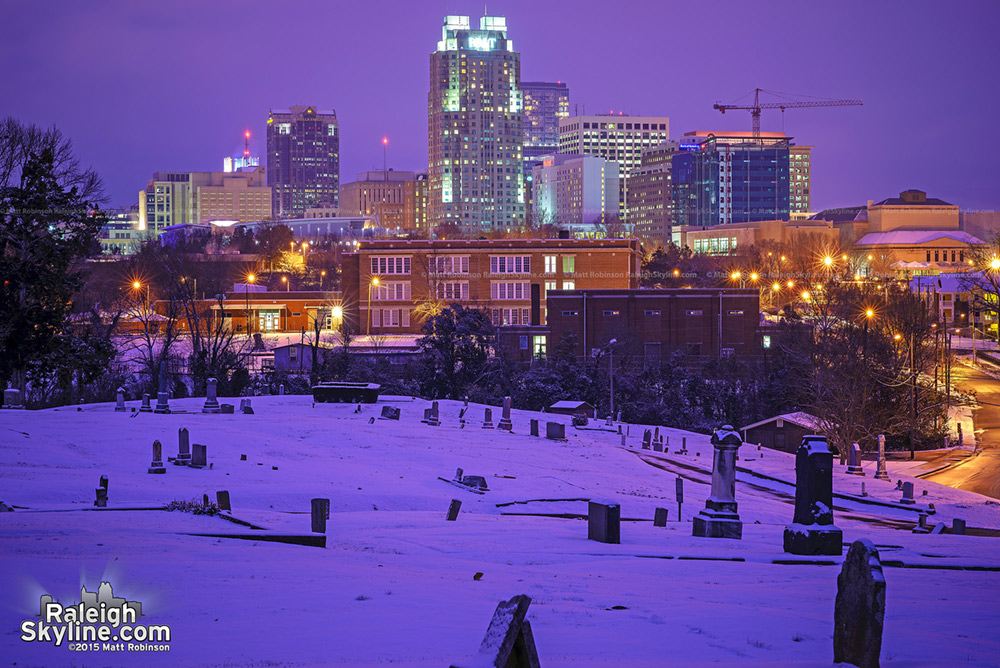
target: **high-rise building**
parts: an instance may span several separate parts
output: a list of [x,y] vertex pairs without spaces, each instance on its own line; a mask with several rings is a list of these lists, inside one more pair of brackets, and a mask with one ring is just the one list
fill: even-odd
[[357,180],[340,186],[339,216],[376,216],[381,227],[389,229],[403,228],[404,190],[404,183],[415,179],[415,173],[408,171],[389,170],[358,173]]
[[627,180],[632,171],[639,166],[642,150],[659,144],[669,139],[669,117],[628,116],[623,113],[591,116],[577,116],[560,119],[559,124],[559,153],[591,155],[618,162],[620,182],[619,215],[623,221],[627,220]]
[[436,51],[430,55],[430,83],[428,102],[429,193],[427,198],[431,225],[457,225],[468,234],[520,226],[523,222],[525,197],[522,158],[523,137],[519,55],[508,38],[505,18],[484,16],[477,30],[472,29],[467,16],[446,16]]
[[416,175],[414,179],[403,183],[403,203],[404,229],[420,232],[424,234],[428,233],[428,217],[427,213],[428,191],[428,183],[427,174],[423,173]]
[[526,185],[526,220],[534,221],[534,216],[532,204],[533,190],[529,184],[532,177],[532,168],[541,163],[542,156],[556,154],[559,150],[559,120],[569,117],[569,87],[563,82],[521,82],[521,88],[523,99],[523,127],[524,139],[523,158],[524,170],[523,174]]
[[542,157],[542,163],[533,168],[532,189],[539,222],[554,223],[570,230],[575,236],[594,237],[597,225],[605,223],[618,215],[619,180],[617,163],[593,156],[555,154]]
[[271,110],[267,124],[267,184],[273,188],[273,217],[301,217],[308,208],[323,204],[337,206],[339,194],[339,126],[335,111],[318,109],[311,106],[294,106],[289,109]]
[[786,220],[790,217],[789,194],[789,170],[790,138],[781,133],[762,133],[758,140],[746,133],[727,133],[691,132],[685,134],[679,144],[679,151],[671,158],[675,213],[673,224],[703,226],[771,220]]
[[628,212],[628,220],[638,237],[662,243],[670,239],[673,210],[673,187],[671,173],[671,158],[679,149],[678,142],[671,140],[647,149],[642,152],[639,166],[633,169],[627,184]]
[[269,219],[272,208],[272,190],[265,184],[265,167],[258,166],[238,172],[157,172],[139,195],[138,230],[159,233],[164,227],[186,224],[205,224],[220,221],[245,223]]
[[792,214],[802,214],[811,212],[811,146],[789,145],[789,206]]

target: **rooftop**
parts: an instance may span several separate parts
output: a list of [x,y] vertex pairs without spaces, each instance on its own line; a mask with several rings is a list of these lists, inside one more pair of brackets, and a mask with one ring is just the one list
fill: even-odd
[[986,242],[968,233],[955,230],[893,230],[888,232],[872,233],[865,234],[855,245],[920,245],[947,238],[965,244],[980,245]]

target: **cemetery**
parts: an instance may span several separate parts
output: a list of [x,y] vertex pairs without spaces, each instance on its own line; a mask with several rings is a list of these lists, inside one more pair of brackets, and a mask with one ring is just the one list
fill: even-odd
[[[572,415],[456,401],[380,396],[375,405],[340,402],[313,404],[312,397],[291,394],[225,399],[240,408],[228,414],[213,391],[206,398],[120,398],[109,403],[47,410],[0,411],[0,581],[12,604],[2,607],[0,626],[12,634],[22,620],[38,614],[39,593],[71,602],[83,583],[90,590],[111,578],[117,594],[143,602],[143,616],[172,628],[171,652],[120,657],[124,665],[560,666],[775,665],[992,666],[1000,655],[996,593],[1000,586],[1000,502],[922,480],[919,469],[905,462],[832,457],[823,438],[807,435],[792,453],[745,444],[729,424],[703,435],[654,425],[614,424],[614,430],[575,427]],[[5,641],[4,658],[18,665],[103,665],[54,646]]]

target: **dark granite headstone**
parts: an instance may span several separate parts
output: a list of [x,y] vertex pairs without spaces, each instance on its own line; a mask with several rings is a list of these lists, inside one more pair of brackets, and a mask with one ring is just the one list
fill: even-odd
[[487,483],[485,477],[481,476],[465,476],[460,479],[462,484],[472,488],[481,490],[488,491]]
[[235,407],[233,404],[223,403],[220,406],[220,412],[223,414],[235,414]]
[[96,487],[95,490],[95,498],[94,507],[107,507],[108,493],[107,489],[103,487]]
[[398,421],[400,418],[400,408],[391,406],[383,406],[381,412],[379,419],[388,420],[394,420]]
[[485,408],[484,413],[484,419],[482,427],[484,429],[493,429],[494,427],[492,420],[492,412],[491,408]]
[[668,519],[668,509],[662,508],[656,508],[654,514],[654,527],[665,527]]
[[461,501],[456,499],[452,499],[449,506],[446,519],[449,521],[456,521],[461,507]]
[[850,664],[863,668],[878,668],[884,627],[886,584],[878,551],[868,539],[856,540],[850,547],[837,580],[837,592],[835,604],[834,662]]
[[507,395],[504,399],[502,411],[502,416],[496,428],[507,431],[512,431],[511,408],[511,397]]
[[803,436],[802,442],[796,453],[796,490],[793,523],[784,529],[784,552],[802,555],[842,555],[843,532],[833,524],[832,480],[833,458],[825,437],[816,435]]
[[150,396],[148,393],[144,393],[142,399],[142,403],[139,409],[140,412],[152,412],[153,410],[150,404]]
[[169,392],[167,380],[167,365],[165,361],[161,361],[159,369],[159,387],[157,404],[153,412],[157,414],[169,414],[170,410],[168,402]]
[[566,440],[565,433],[565,424],[558,422],[546,422],[546,438],[554,440]]
[[966,521],[963,519],[953,518],[953,522],[951,532],[954,535],[966,535]]
[[641,448],[647,450],[651,449],[652,437],[652,433],[650,429],[647,429],[644,431]]
[[192,457],[190,466],[194,468],[203,468],[208,465],[207,458],[207,446],[200,444],[192,444]]
[[915,504],[914,495],[913,497],[914,489],[913,483],[908,481],[902,484],[902,488],[903,496],[898,503],[910,505]]
[[178,437],[178,455],[174,462],[175,465],[190,465],[191,461],[191,457],[189,441],[189,433],[187,428],[179,428]]
[[530,419],[530,436],[539,436],[539,419]]
[[207,380],[206,393],[206,400],[203,406],[202,413],[216,414],[221,413],[221,409],[220,404],[217,398],[217,378],[210,378]]
[[119,387],[116,392],[116,403],[115,412],[127,412],[127,409],[125,405],[124,390],[123,388]]
[[315,533],[326,533],[326,522],[329,517],[330,505],[330,500],[327,498],[313,498],[311,501],[311,531]]
[[620,544],[620,505],[614,502],[603,502],[590,500],[588,504],[588,539],[605,543]]
[[231,506],[230,495],[229,491],[225,490],[220,490],[216,492],[217,504],[220,510],[231,511]]
[[864,476],[865,474],[862,467],[862,458],[860,447],[857,443],[853,443],[848,452],[848,467],[846,473],[856,475]]

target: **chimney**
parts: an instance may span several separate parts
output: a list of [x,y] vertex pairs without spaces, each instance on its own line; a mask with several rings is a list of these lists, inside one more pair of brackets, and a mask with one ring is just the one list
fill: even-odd
[[531,300],[530,323],[532,326],[536,326],[540,325],[540,292],[541,286],[537,283],[532,283],[530,287],[531,291]]

